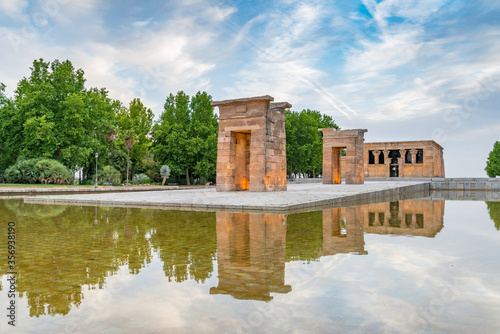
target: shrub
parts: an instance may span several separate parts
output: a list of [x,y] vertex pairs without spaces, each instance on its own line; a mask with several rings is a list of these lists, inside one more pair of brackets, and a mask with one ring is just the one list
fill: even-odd
[[59,162],[55,160],[45,158],[39,159],[33,158],[35,159],[20,159],[12,166],[6,169],[5,176],[8,183],[30,183],[28,184],[38,183],[49,184],[47,183],[62,184],[69,184],[72,179],[72,174],[70,170]]
[[100,182],[105,182],[111,184],[120,182],[121,175],[119,171],[112,166],[108,165],[99,170],[98,177]]
[[56,161],[54,160],[43,158],[45,159],[42,159],[37,162],[37,166],[39,171],[39,182],[41,183],[45,183],[44,181],[49,179],[51,175],[51,170],[55,164]]
[[21,173],[22,181],[23,179],[25,183],[33,184],[37,182],[40,173],[37,167],[36,162],[38,162],[34,159],[30,159],[26,160],[22,160],[18,162],[18,168]]
[[147,175],[143,174],[137,174],[133,176],[132,183],[137,184],[141,184],[150,183],[151,181],[149,177]]
[[71,182],[72,176],[71,172],[65,166],[60,163],[56,162],[56,164],[50,169],[49,173],[50,175],[48,179],[50,181],[47,183],[62,184],[68,184]]
[[21,183],[22,177],[17,165],[13,165],[5,170],[5,177],[8,183]]

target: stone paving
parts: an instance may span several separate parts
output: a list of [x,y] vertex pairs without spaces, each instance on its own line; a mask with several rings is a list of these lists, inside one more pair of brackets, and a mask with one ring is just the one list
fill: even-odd
[[409,181],[368,181],[364,184],[354,185],[337,184],[333,185],[315,184],[288,184],[288,191],[274,192],[251,192],[247,191],[233,192],[216,192],[215,188],[193,189],[182,189],[176,190],[124,193],[103,193],[60,195],[46,195],[34,197],[25,197],[25,202],[32,203],[61,204],[81,204],[86,205],[150,207],[151,206],[183,210],[198,209],[215,211],[220,210],[253,211],[284,211],[359,200],[374,199],[395,195],[402,195],[414,192],[428,191],[430,186],[429,182]]

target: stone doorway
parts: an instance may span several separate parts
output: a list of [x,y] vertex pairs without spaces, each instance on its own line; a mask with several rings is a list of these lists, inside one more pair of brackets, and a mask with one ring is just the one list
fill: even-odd
[[399,177],[399,165],[390,165],[390,177]]
[[402,159],[400,150],[390,150],[388,156],[390,160],[390,167],[389,165],[390,171],[390,177],[399,177],[399,168],[400,160]]
[[250,153],[251,131],[243,131],[241,132],[233,132],[235,139],[235,167],[234,188],[236,191],[249,190],[250,186]]
[[341,152],[347,148],[345,147],[332,147],[332,159],[331,163],[332,169],[333,184],[341,184],[341,171],[342,173],[341,166]]

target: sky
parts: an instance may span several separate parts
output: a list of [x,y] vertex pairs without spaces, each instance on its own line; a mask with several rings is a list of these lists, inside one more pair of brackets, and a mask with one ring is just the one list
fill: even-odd
[[69,59],[75,67],[84,69],[87,87],[106,87],[111,97],[127,104],[137,96],[159,117],[167,95],[181,90],[191,95],[205,90],[216,100],[268,95],[274,96],[275,102],[286,101],[293,105],[292,110],[312,109],[331,116],[342,129],[366,128],[365,142],[434,140],[444,148],[446,177],[487,177],[484,169],[488,154],[500,137],[500,1],[490,0],[359,0],[339,1],[303,0],[250,1],[234,0],[185,0],[181,1],[83,0],[0,0],[0,81],[6,85],[6,94],[12,97],[19,81],[30,74],[30,67],[36,58],[48,61]]

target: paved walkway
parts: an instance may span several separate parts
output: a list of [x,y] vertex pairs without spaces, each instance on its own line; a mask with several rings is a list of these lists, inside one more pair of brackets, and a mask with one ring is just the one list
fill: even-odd
[[72,204],[111,206],[123,206],[146,207],[154,206],[172,209],[189,210],[203,210],[260,211],[281,212],[326,205],[364,200],[376,200],[384,197],[398,195],[405,195],[417,192],[429,191],[429,182],[407,181],[368,181],[361,185],[289,184],[288,191],[280,192],[216,192],[214,188],[140,192],[76,194],[70,195],[48,195],[33,197],[26,197],[24,201],[29,203]]

